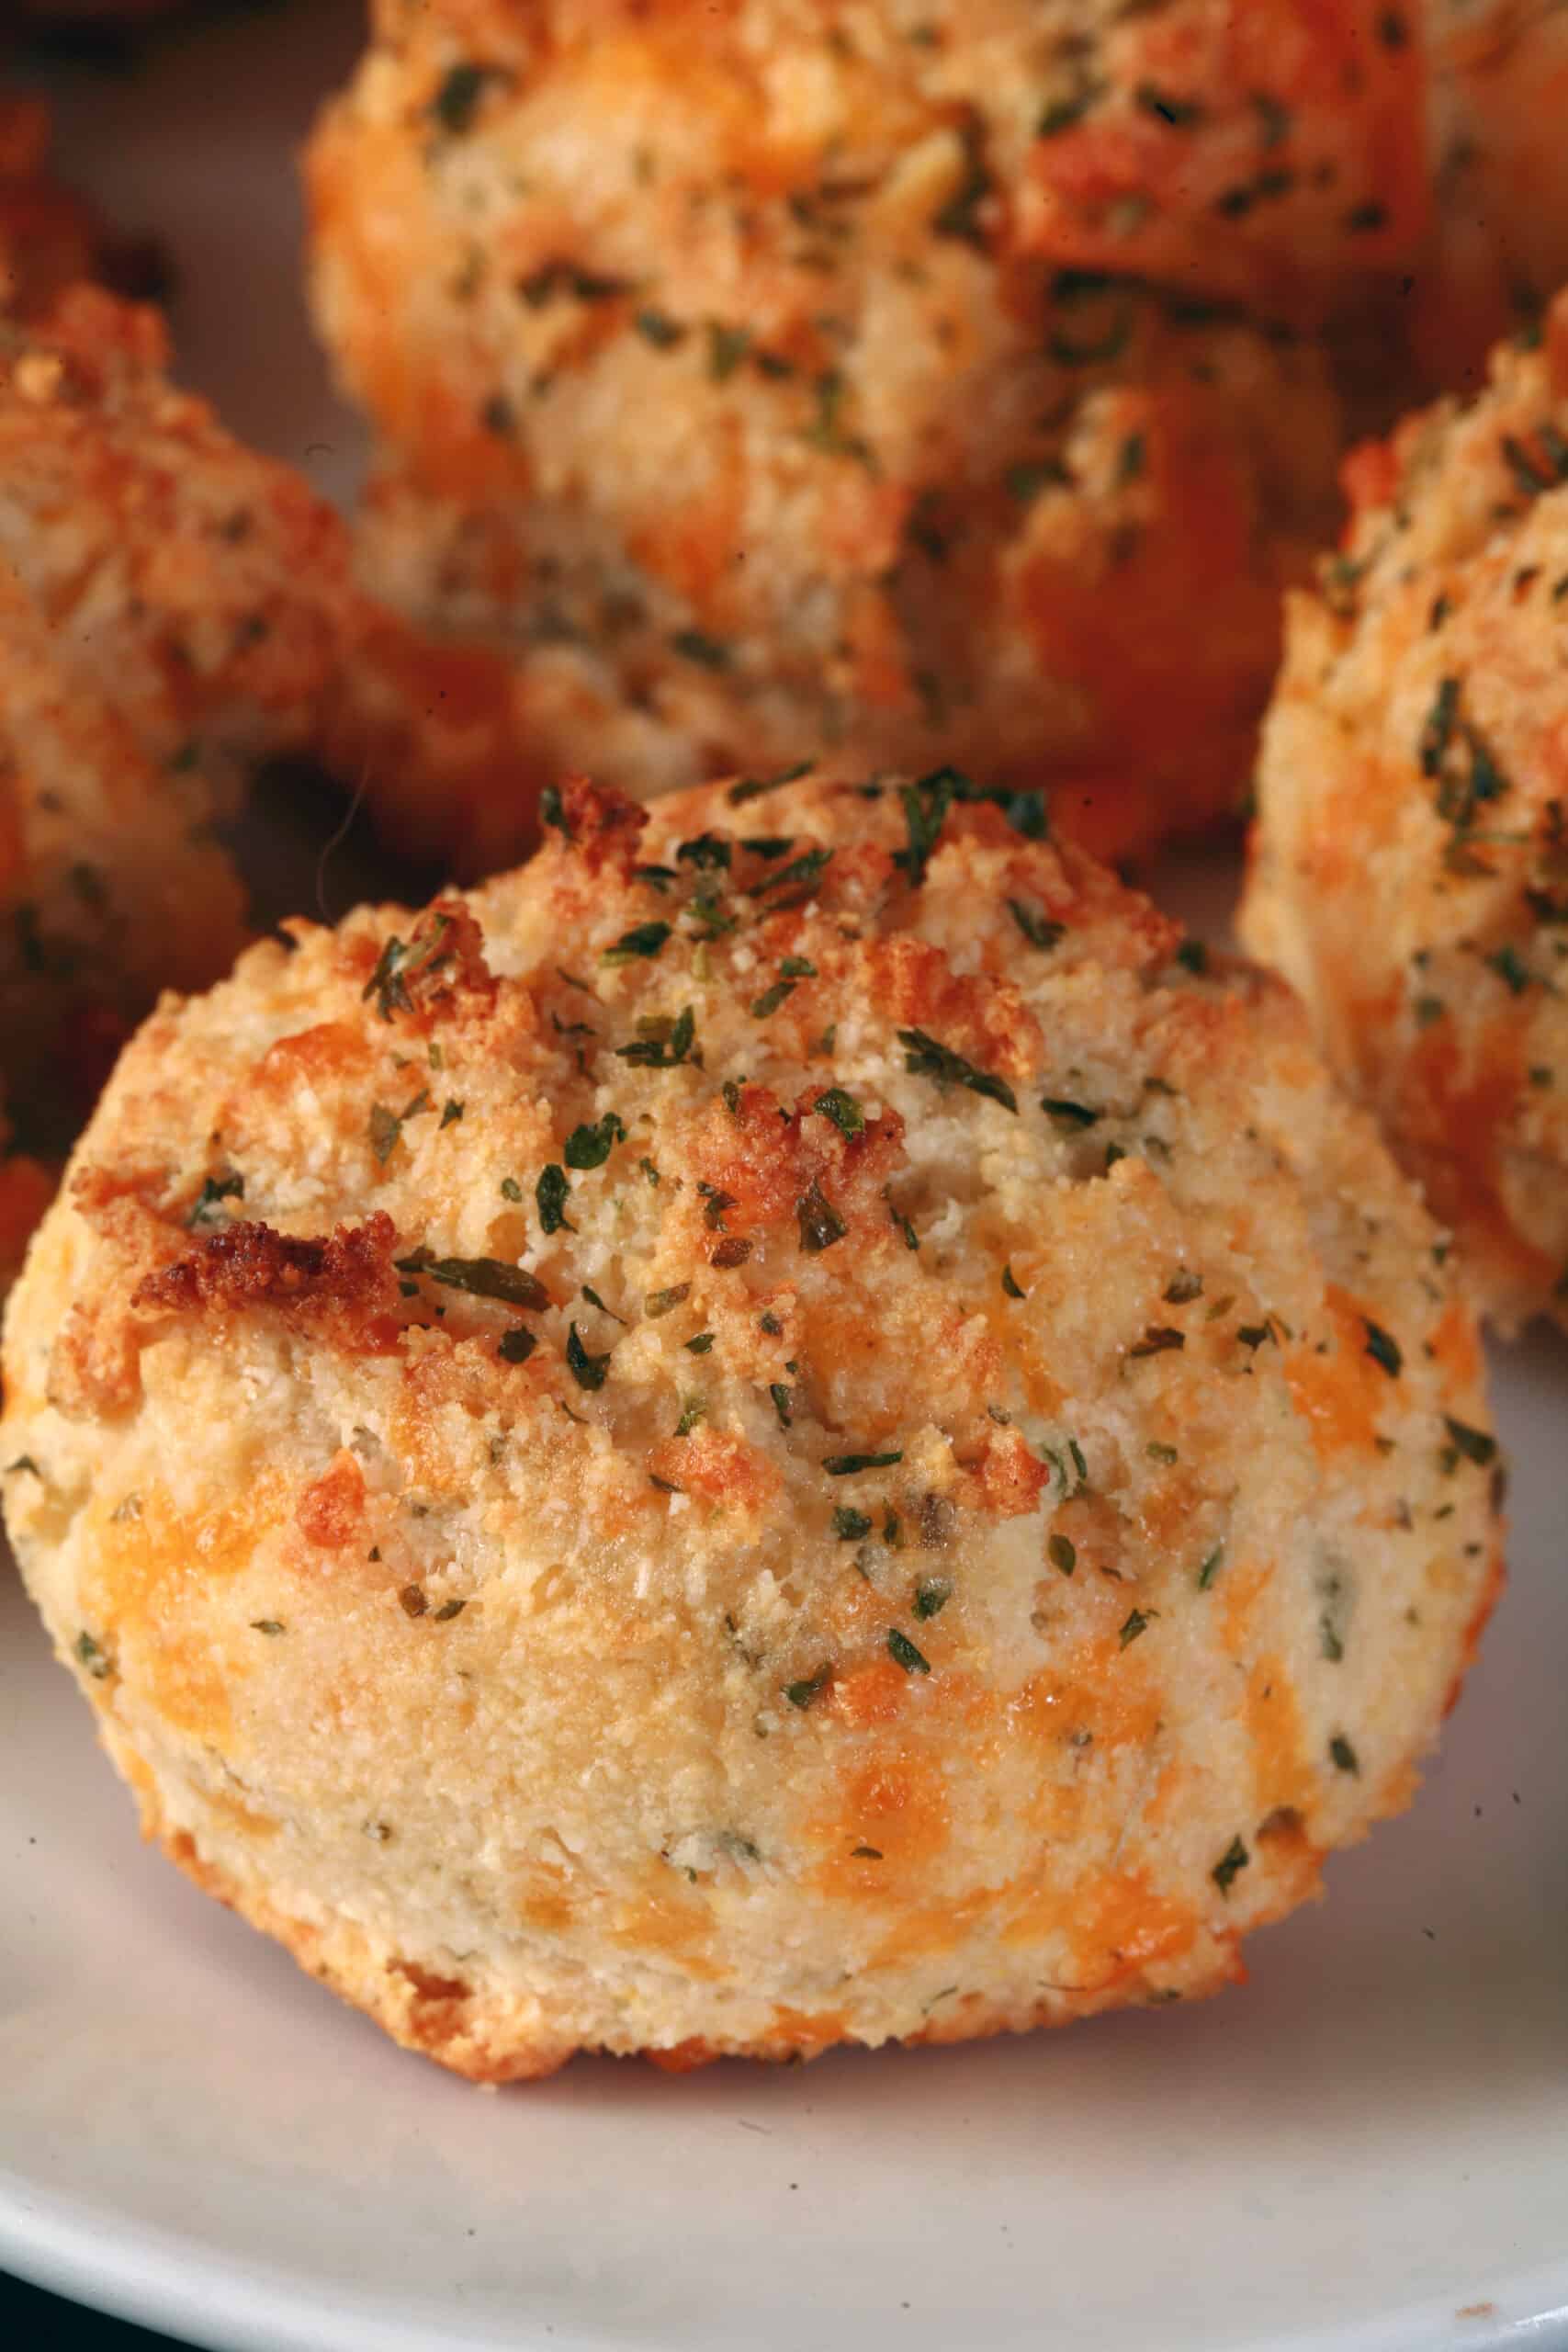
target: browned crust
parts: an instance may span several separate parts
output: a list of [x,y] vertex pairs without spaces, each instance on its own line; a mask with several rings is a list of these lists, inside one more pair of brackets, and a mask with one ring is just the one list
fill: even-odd
[[622,881],[628,879],[636,863],[640,838],[648,821],[647,810],[615,790],[601,788],[583,775],[570,775],[559,788],[559,829],[577,852],[592,876],[607,868]]
[[331,1323],[335,1338],[365,1340],[392,1309],[398,1292],[391,1259],[397,1238],[392,1219],[378,1211],[360,1227],[340,1225],[330,1237],[289,1238],[261,1222],[243,1221],[208,1238],[197,1250],[142,1277],[133,1295],[132,1306],[144,1312],[230,1314],[265,1305]]

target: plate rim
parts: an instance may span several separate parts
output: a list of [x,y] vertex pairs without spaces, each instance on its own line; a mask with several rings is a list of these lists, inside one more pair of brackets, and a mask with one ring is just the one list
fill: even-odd
[[[225,2259],[197,2241],[150,2224],[126,2224],[109,2207],[41,2189],[7,2164],[0,2164],[0,2267],[29,2284],[115,2318],[167,2335],[203,2352],[321,2352],[323,2306],[283,2269],[250,2259]],[[1426,2299],[1347,2324],[1337,2322],[1254,2339],[1252,2352],[1568,2352],[1568,2247],[1550,2264],[1485,2280],[1474,2304],[1456,2309],[1450,2297]],[[334,2352],[667,2352],[656,2338],[637,2339],[588,2326],[546,2336],[525,2312],[502,2334],[488,2324],[467,2325],[454,2316],[435,2335],[423,2305],[404,2320],[360,2296],[333,2301]],[[953,2346],[953,2352],[983,2352],[983,2347]]]

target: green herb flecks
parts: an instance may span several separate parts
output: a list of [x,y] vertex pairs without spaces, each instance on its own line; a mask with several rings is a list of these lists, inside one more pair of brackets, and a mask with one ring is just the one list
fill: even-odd
[[610,300],[628,291],[626,280],[590,271],[568,260],[550,260],[518,281],[516,292],[530,309],[542,310],[562,295],[586,304]]
[[727,908],[721,897],[713,889],[701,889],[694,893],[685,911],[699,927],[703,944],[718,939],[738,927],[738,917]]
[[894,863],[904,870],[914,888],[923,884],[928,865],[939,843],[945,820],[955,797],[952,770],[938,770],[900,788],[899,796],[908,831],[908,846],[894,854]]
[[603,953],[600,960],[604,966],[616,967],[639,959],[654,959],[660,955],[671,933],[671,924],[659,921],[651,921],[628,930]]
[[690,1294],[691,1286],[690,1283],[681,1283],[671,1287],[645,1295],[644,1312],[649,1319],[659,1319],[684,1302]]
[[547,1236],[561,1230],[576,1231],[565,1214],[571,1189],[562,1166],[551,1162],[543,1169],[536,1185],[536,1202],[541,1229]]
[[899,1030],[898,1040],[906,1051],[906,1071],[932,1080],[943,1091],[955,1084],[998,1103],[1016,1115],[1019,1108],[1012,1088],[999,1075],[982,1069],[952,1048],[918,1029]]
[[1164,1352],[1182,1351],[1186,1344],[1185,1333],[1174,1327],[1151,1325],[1146,1327],[1143,1338],[1127,1350],[1129,1360],[1148,1358]]
[[1416,756],[1423,775],[1436,786],[1435,801],[1438,817],[1454,830],[1455,839],[1445,860],[1450,869],[1461,872],[1483,871],[1466,842],[1480,808],[1502,797],[1509,786],[1479,729],[1461,718],[1461,681],[1451,674],[1441,680],[1417,739]]
[[361,993],[363,1002],[374,999],[381,1020],[390,1023],[397,1012],[411,1012],[414,1008],[409,982],[433,974],[450,961],[453,951],[448,937],[454,927],[452,917],[443,913],[434,914],[428,933],[417,930],[408,944],[394,933],[384,942],[378,961]]
[[1526,994],[1536,978],[1514,944],[1508,942],[1501,948],[1485,956],[1484,962],[1504,982],[1510,993],[1517,997]]
[[752,339],[750,328],[732,325],[715,321],[708,324],[708,374],[714,382],[724,382],[738,370],[750,349]]
[[245,1189],[244,1178],[234,1170],[223,1175],[206,1179],[186,1218],[186,1228],[195,1229],[222,1221],[212,1214],[227,1199],[243,1197]]
[[874,452],[863,436],[845,430],[843,411],[851,390],[840,369],[833,367],[818,374],[812,385],[815,411],[801,437],[809,446],[828,455],[852,458],[874,474],[879,471]]
[[750,887],[747,895],[756,899],[781,889],[799,888],[809,889],[834,856],[833,849],[818,847],[804,853],[798,857],[765,876],[761,881]]
[[1060,458],[1051,457],[1035,459],[1015,461],[1007,467],[1004,478],[1009,495],[1020,505],[1030,505],[1045,489],[1062,487],[1070,481],[1067,472]]
[[1075,89],[1048,102],[1036,121],[1035,137],[1047,140],[1059,136],[1077,125],[1105,95],[1104,85],[1085,80]]
[[962,133],[965,161],[964,176],[955,191],[936,212],[931,224],[936,234],[954,238],[986,250],[982,209],[994,183],[986,161],[983,137],[977,127],[970,125]]
[[814,1178],[807,1193],[796,1204],[800,1248],[808,1254],[820,1254],[844,1238],[849,1228],[821,1191],[819,1181]]
[[405,1122],[431,1107],[428,1091],[422,1091],[405,1107],[401,1113],[397,1113],[378,1102],[372,1103],[367,1121],[367,1134],[373,1154],[379,1165],[386,1166],[401,1136]]
[[729,787],[726,797],[730,806],[737,807],[782,786],[799,780],[812,771],[816,762],[808,759],[767,778],[748,777],[740,780]]
[[1180,98],[1148,82],[1143,82],[1134,95],[1139,109],[1171,128],[1181,129],[1193,127],[1204,119],[1205,109],[1200,101]]
[[586,1351],[574,1320],[570,1326],[566,1355],[568,1367],[578,1385],[587,1391],[594,1392],[603,1388],[610,1364],[610,1354],[594,1355]]
[[619,1116],[613,1111],[605,1114],[597,1123],[580,1125],[571,1131],[563,1148],[563,1158],[567,1167],[577,1171],[592,1170],[604,1164],[615,1146],[626,1140],[627,1130]]
[[660,1017],[647,1023],[647,1033],[634,1041],[614,1049],[617,1057],[635,1066],[652,1069],[672,1069],[692,1059],[695,1038],[695,1021],[694,1010],[688,1006],[671,1021]]
[[929,1674],[931,1670],[930,1663],[918,1647],[899,1628],[889,1628],[886,1638],[886,1645],[889,1654],[899,1667],[907,1673]]
[[813,1111],[829,1119],[844,1136],[851,1140],[863,1133],[865,1125],[864,1115],[857,1101],[843,1089],[834,1086],[826,1090],[816,1098],[812,1105]]
[[1450,1416],[1444,1415],[1444,1422],[1456,1454],[1479,1467],[1490,1466],[1497,1457],[1497,1443],[1495,1437]]
[[1036,949],[1047,952],[1055,946],[1066,934],[1066,925],[1046,918],[1022,901],[1010,898],[1007,901],[1010,912],[1022,935]]
[[471,128],[487,84],[507,78],[500,68],[465,61],[448,68],[430,102],[429,112],[444,131],[455,136],[462,135]]
[[440,1284],[528,1310],[543,1311],[551,1305],[548,1294],[535,1275],[510,1262],[491,1258],[466,1259],[438,1256],[424,1247],[394,1262],[398,1272],[412,1275],[423,1275]]
[[719,640],[694,628],[687,628],[675,632],[670,639],[671,650],[684,659],[711,671],[723,671],[729,667],[731,657],[729,648]]
[[860,1475],[864,1472],[896,1465],[903,1461],[903,1453],[900,1450],[881,1453],[843,1454],[826,1458],[821,1465],[826,1475],[836,1477]]
[[88,1632],[84,1630],[79,1634],[73,1647],[74,1657],[92,1679],[101,1680],[106,1679],[113,1672],[113,1660],[103,1645]]
[[1219,1861],[1213,1869],[1211,1875],[1223,1894],[1228,1898],[1233,1884],[1238,1873],[1249,1865],[1251,1855],[1238,1834],[1233,1839]]
[[1549,424],[1538,428],[1532,442],[1509,434],[1503,436],[1500,447],[1506,464],[1521,492],[1530,499],[1568,481],[1568,446]]
[[637,311],[633,322],[637,333],[655,349],[665,350],[676,347],[684,340],[686,329],[662,311],[650,308]]

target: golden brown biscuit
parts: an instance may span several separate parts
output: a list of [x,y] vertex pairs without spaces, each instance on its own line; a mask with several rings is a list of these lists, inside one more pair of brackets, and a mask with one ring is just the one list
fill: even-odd
[[[587,761],[647,796],[732,763],[778,768],[796,743],[849,741],[867,764],[939,753],[1027,786],[1052,775],[1062,826],[1111,855],[1200,823],[1236,803],[1278,655],[1280,591],[1302,573],[1307,540],[1330,526],[1339,412],[1318,356],[1235,324],[1190,323],[1137,293],[1094,284],[1061,295],[1054,314],[1062,348],[1118,353],[1116,376],[1085,359],[1071,386],[1042,354],[1026,356],[1005,398],[1018,417],[1011,458],[991,473],[1003,442],[971,411],[976,447],[897,491],[859,455],[802,448],[797,420],[820,395],[751,376],[716,388],[700,354],[651,347],[632,328],[609,369],[626,368],[626,429],[600,503],[626,494],[626,529],[640,534],[653,513],[682,584],[626,563],[611,532],[544,499],[446,500],[423,492],[411,469],[388,469],[372,486],[358,541],[362,582],[434,639],[507,657],[513,671],[518,729],[541,756]],[[476,831],[491,860],[523,839],[511,797],[481,766],[477,803],[426,792],[417,772],[389,817],[404,833],[473,865]],[[594,461],[591,405],[563,412],[570,474]],[[820,535],[846,532],[826,573]],[[728,462],[752,438],[757,464]]]
[[1396,1153],[1423,1182],[1435,1213],[1456,1229],[1477,1295],[1506,1328],[1540,1310],[1564,1317],[1568,1239],[1568,298],[1559,298],[1541,335],[1495,354],[1489,388],[1467,409],[1449,401],[1407,420],[1389,442],[1360,450],[1347,471],[1356,510],[1343,552],[1326,562],[1319,594],[1292,600],[1286,664],[1265,733],[1252,876],[1242,925],[1247,943],[1301,990],[1328,1057],[1377,1113]]
[[1209,1992],[1239,1973],[1238,1939],[1315,1892],[1322,1856],[1406,1801],[1496,1587],[1493,1464],[1475,1334],[1432,1227],[1364,1120],[1334,1092],[1284,989],[1245,968],[1220,975],[1145,900],[1043,831],[1037,802],[993,802],[951,774],[911,786],[742,782],[641,808],[574,781],[533,865],[416,916],[388,907],[255,948],[210,996],[164,1002],[124,1057],[15,1294],[6,1338],[5,1498],[23,1571],[143,1812],[174,1857],[403,2041],[481,2080],[545,2073],[580,2047],[647,2052],[675,2066],[729,2051],[780,2058],[846,2041],[945,2040]]
[[163,334],[152,317],[81,288],[42,330],[11,334],[0,354],[0,777],[6,791],[0,944],[0,1030],[12,1070],[51,1069],[77,1029],[138,1019],[164,983],[200,984],[230,963],[244,937],[241,888],[211,825],[232,808],[244,758],[288,737],[298,697],[317,691],[333,647],[319,511],[293,479],[234,449],[201,403],[174,393],[162,377]]
[[200,987],[229,966],[246,935],[243,888],[214,828],[236,813],[247,778],[262,761],[293,751],[323,754],[350,784],[396,763],[418,764],[431,792],[446,777],[481,801],[471,778],[502,758],[514,803],[518,769],[506,679],[496,664],[428,649],[355,589],[344,525],[291,470],[233,442],[204,402],[169,385],[164,329],[153,313],[79,286],[42,322],[0,329],[0,1068],[11,1075],[17,1112],[34,1076],[73,1068],[87,1101],[121,1038],[164,986]]
[[231,963],[245,935],[242,888],[212,827],[237,806],[243,775],[261,756],[304,742],[337,659],[351,590],[342,526],[288,469],[238,448],[201,402],[167,384],[163,331],[153,314],[79,287],[37,328],[0,333],[0,1058],[15,1078],[54,1068],[82,1037],[141,1017],[163,985],[199,986]]
[[[310,158],[316,310],[347,386],[369,407],[389,451],[361,547],[366,582],[424,627],[508,650],[541,750],[648,795],[736,766],[782,765],[811,745],[870,765],[957,761],[1019,782],[1054,778],[1062,822],[1118,851],[1235,805],[1276,655],[1279,588],[1299,573],[1304,535],[1332,529],[1341,414],[1324,353],[1211,302],[1215,290],[1286,306],[1286,252],[1312,277],[1318,252],[1292,197],[1228,209],[1214,191],[1245,166],[1304,190],[1320,165],[1347,220],[1372,203],[1330,158],[1357,114],[1326,65],[1316,112],[1237,97],[1249,46],[1209,6],[1085,12],[991,0],[981,9],[488,4],[379,11],[375,46],[319,131]],[[1118,262],[1172,282],[1105,276],[1105,221],[1045,179],[1041,159],[1123,153],[1133,119],[1168,162]],[[1334,282],[1354,308],[1384,232],[1344,224]],[[1165,121],[1144,98],[1221,68],[1230,76],[1213,119],[1172,96]],[[1410,80],[1414,49],[1371,41],[1369,82]],[[460,841],[467,812],[430,807],[428,831]],[[1085,98],[1080,119],[1060,121],[1067,83]],[[1195,211],[1179,220],[1168,208],[1188,182]],[[1324,10],[1265,10],[1303,28]],[[1293,48],[1291,86],[1316,86]]]

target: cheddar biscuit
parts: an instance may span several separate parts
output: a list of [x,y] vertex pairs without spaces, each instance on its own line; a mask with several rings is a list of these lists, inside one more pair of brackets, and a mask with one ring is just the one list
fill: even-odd
[[1315,1892],[1323,1856],[1406,1801],[1495,1589],[1495,1461],[1473,1329],[1433,1227],[1364,1120],[1335,1093],[1285,990],[1243,967],[1221,972],[1145,901],[1047,832],[1041,804],[941,773],[902,788],[825,775],[671,796],[650,811],[576,780],[550,797],[548,843],[528,867],[416,913],[385,907],[255,947],[210,995],[164,1002],[124,1056],[15,1293],[6,1340],[5,1501],[22,1570],[143,1815],[177,1860],[403,2041],[478,2079],[539,2075],[583,2047],[694,2061],[974,2035],[1208,1993],[1236,1976],[1240,1939]]
[[482,780],[500,763],[513,797],[513,824],[531,800],[507,680],[498,664],[431,647],[356,589],[344,524],[292,470],[236,443],[202,401],[170,384],[165,334],[154,312],[76,284],[40,319],[0,324],[0,1061],[19,1114],[34,1079],[88,1101],[116,1046],[164,986],[199,988],[229,967],[247,935],[244,892],[221,835],[259,765],[284,753],[312,754],[350,783],[416,768],[433,794],[452,787],[483,802]]
[[[380,7],[372,49],[320,127],[310,159],[315,311],[345,386],[370,411],[387,450],[360,547],[365,582],[425,628],[506,651],[542,751],[645,795],[820,749],[852,764],[980,764],[992,778],[1056,783],[1059,821],[1107,851],[1132,848],[1235,807],[1277,653],[1279,590],[1301,573],[1304,538],[1332,530],[1342,414],[1318,326],[1360,310],[1420,229],[1418,42],[1380,38],[1390,9],[1053,6],[551,6]],[[461,844],[468,811],[432,800],[427,830]]]
[[1301,991],[1326,1055],[1379,1115],[1395,1154],[1420,1178],[1435,1214],[1454,1229],[1475,1295],[1507,1328],[1540,1310],[1563,1317],[1568,1244],[1568,842],[1564,837],[1564,753],[1568,727],[1568,300],[1559,299],[1542,331],[1495,353],[1488,387],[1468,408],[1449,401],[1406,420],[1388,443],[1359,451],[1348,471],[1356,510],[1343,552],[1326,560],[1318,594],[1292,599],[1285,666],[1265,733],[1245,938]]

